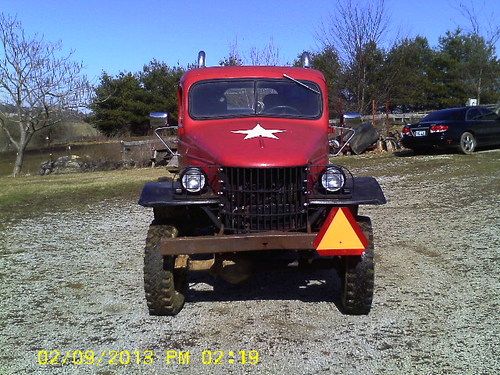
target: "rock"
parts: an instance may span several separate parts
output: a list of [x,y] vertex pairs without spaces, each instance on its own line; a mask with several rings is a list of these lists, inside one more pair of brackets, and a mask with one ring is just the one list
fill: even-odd
[[372,145],[377,142],[379,135],[372,123],[367,122],[358,125],[352,126],[356,132],[352,138],[349,142],[351,150],[357,155],[361,154],[366,150]]
[[58,158],[54,161],[50,160],[41,163],[39,171],[39,175],[47,175],[51,173],[58,174],[74,173],[83,171],[88,162],[84,160],[80,157],[76,155],[70,155],[68,156],[63,156]]
[[69,155],[67,156],[63,156],[58,158],[54,161],[51,160],[42,162],[39,169],[39,175],[58,174],[62,174],[86,172],[110,170],[123,169],[128,169],[148,166],[149,161],[139,162],[133,160],[123,161],[112,161],[104,159],[93,160],[88,156],[81,157],[76,155]]
[[60,174],[73,173],[82,171],[82,167],[84,163],[79,156],[75,155],[71,155],[69,156],[64,156],[57,159],[54,163],[54,167],[51,173]]
[[49,160],[41,163],[40,168],[38,174],[41,175],[47,175],[51,173],[54,167],[54,162]]

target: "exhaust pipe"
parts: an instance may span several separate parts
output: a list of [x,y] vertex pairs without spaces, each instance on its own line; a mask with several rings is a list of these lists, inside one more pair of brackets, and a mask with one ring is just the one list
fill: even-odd
[[199,51],[198,56],[198,68],[201,68],[205,67],[206,56],[204,51]]
[[311,58],[309,53],[304,51],[301,57],[301,62],[303,67],[306,68],[310,68],[310,64]]

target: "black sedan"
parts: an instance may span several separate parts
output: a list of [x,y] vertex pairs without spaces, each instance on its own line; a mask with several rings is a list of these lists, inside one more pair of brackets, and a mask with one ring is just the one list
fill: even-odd
[[477,106],[472,107],[450,108],[432,112],[423,118],[418,123],[405,126],[402,131],[402,143],[406,148],[410,148],[416,152],[423,152],[433,148],[456,148],[463,153],[470,154],[478,147],[500,145],[500,116],[487,107]]

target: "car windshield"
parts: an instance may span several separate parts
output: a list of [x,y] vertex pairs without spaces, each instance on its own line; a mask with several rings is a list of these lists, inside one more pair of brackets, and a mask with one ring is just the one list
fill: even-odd
[[191,117],[197,119],[206,119],[251,116],[274,117],[305,118],[311,119],[318,118],[322,111],[322,100],[318,85],[310,81],[295,81],[288,79],[248,79],[244,80],[215,80],[198,82],[190,89],[189,100],[189,112]]
[[435,111],[429,114],[422,119],[421,122],[438,121],[464,121],[465,110],[462,108],[457,108],[455,109],[448,109]]

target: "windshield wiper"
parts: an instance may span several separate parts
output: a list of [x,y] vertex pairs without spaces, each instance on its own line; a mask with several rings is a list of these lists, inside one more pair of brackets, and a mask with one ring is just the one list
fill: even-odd
[[283,78],[284,77],[292,81],[309,90],[319,95],[320,95],[320,92],[299,81],[286,74],[283,74]]

